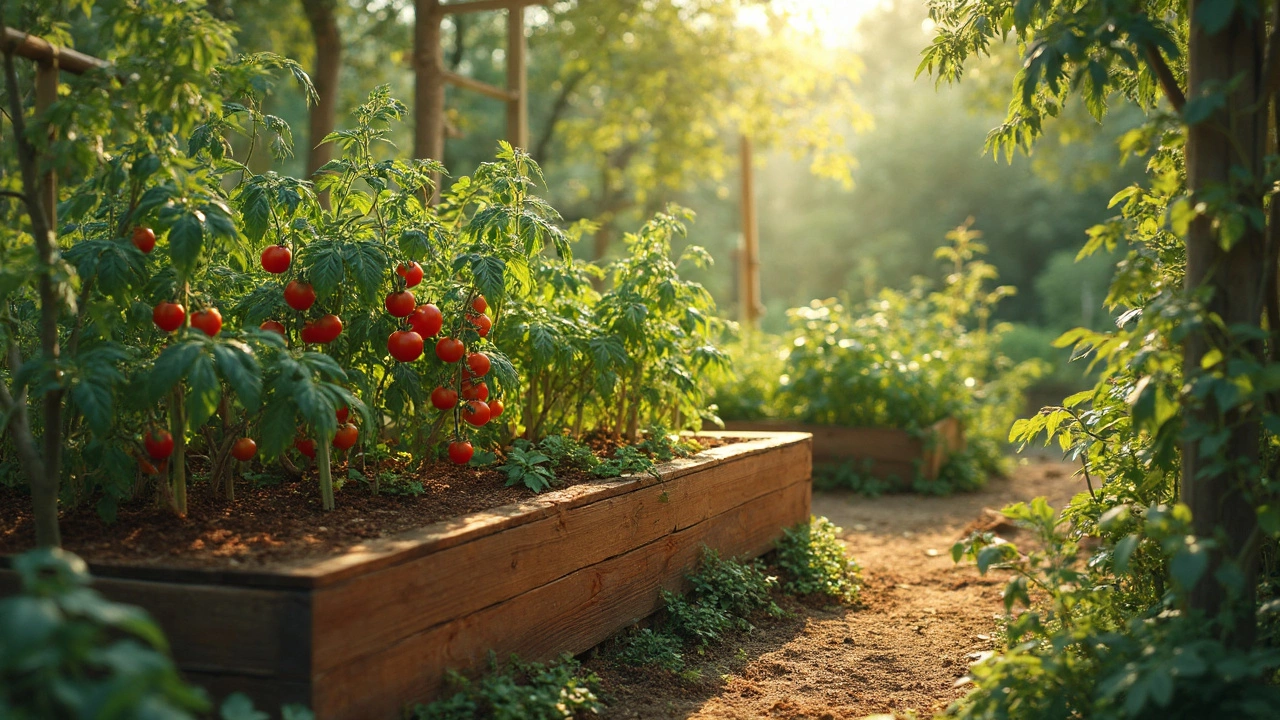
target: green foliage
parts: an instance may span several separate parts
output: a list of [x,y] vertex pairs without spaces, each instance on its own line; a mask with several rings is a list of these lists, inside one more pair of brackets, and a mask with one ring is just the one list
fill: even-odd
[[553,664],[524,663],[513,656],[509,665],[501,669],[497,668],[496,661],[491,659],[492,672],[475,682],[457,675],[451,677],[452,682],[460,687],[459,692],[448,698],[414,708],[413,715],[417,720],[471,720],[476,717],[497,720],[568,720],[584,713],[596,714],[603,708],[596,694],[600,680],[593,673],[581,674],[578,661],[567,655]]
[[169,656],[167,643],[158,626],[141,609],[110,602],[90,588],[86,565],[76,556],[57,550],[37,550],[17,557],[13,563],[23,586],[20,594],[0,601],[0,716],[17,720],[92,717],[144,718],[149,717],[192,718],[210,706],[202,691],[184,684]]
[[660,475],[652,458],[635,446],[621,446],[614,451],[613,455],[593,467],[591,471],[594,476],[601,478],[611,478],[626,475],[646,474],[659,479]]
[[617,656],[619,661],[630,666],[650,666],[677,673],[683,670],[685,666],[682,640],[667,629],[657,630],[650,628],[644,628],[625,638]]
[[534,492],[541,492],[548,489],[558,481],[550,464],[552,459],[547,455],[534,449],[531,443],[518,440],[515,446],[508,449],[505,464],[499,466],[495,469],[504,472],[507,476],[506,486],[522,484]]
[[765,575],[759,561],[741,562],[731,559],[723,559],[711,548],[704,547],[697,572],[687,577],[692,587],[691,592],[684,596],[667,591],[663,592],[668,631],[703,646],[719,641],[730,629],[746,630],[751,627],[748,620],[754,613],[763,612],[771,616],[781,616],[783,612],[772,599],[770,593],[777,584],[777,578]]
[[[938,490],[970,485],[966,478],[1001,469],[1007,428],[1022,409],[1023,392],[1043,368],[1037,360],[1015,363],[1000,352],[1000,341],[1010,326],[991,322],[996,303],[1014,292],[1008,287],[987,288],[995,276],[994,267],[979,258],[986,249],[966,225],[949,233],[950,244],[936,251],[951,269],[943,290],[928,292],[922,280],[911,292],[882,291],[876,299],[849,311],[833,299],[790,311],[792,331],[783,337],[744,337],[745,373],[715,389],[715,404],[721,414],[732,419],[731,410],[742,410],[744,415],[856,427],[889,427],[921,432],[943,417],[958,417],[963,423],[970,452],[956,459],[977,469],[959,473],[960,483],[932,486]],[[916,478],[903,478],[902,482],[927,487]]]
[[[1280,713],[1280,691],[1270,681],[1280,664],[1280,653],[1273,648],[1233,649],[1214,636],[1213,624],[1187,611],[1187,594],[1206,568],[1207,542],[1190,534],[1190,515],[1184,505],[1116,505],[1098,517],[1096,503],[1087,495],[1081,495],[1059,516],[1042,498],[1005,507],[1004,514],[1032,533],[1033,541],[1026,550],[987,533],[971,537],[952,548],[953,558],[973,560],[983,574],[996,567],[1014,573],[1004,592],[1007,645],[1003,653],[972,666],[969,677],[977,689],[950,709],[950,713],[965,718],[1129,718],[1150,717],[1195,718],[1225,714],[1233,717],[1264,718]],[[1091,554],[1082,551],[1084,517],[1096,518],[1095,530],[1108,540]]]
[[824,517],[812,517],[809,522],[787,529],[777,545],[777,564],[787,578],[782,587],[786,592],[797,595],[824,595],[844,603],[853,603],[857,601],[860,588],[860,567],[847,553],[839,538],[841,530]]
[[590,470],[599,464],[599,460],[589,447],[574,438],[562,435],[553,435],[543,438],[537,445],[538,449],[549,458],[552,465],[556,467],[566,467],[585,471]]

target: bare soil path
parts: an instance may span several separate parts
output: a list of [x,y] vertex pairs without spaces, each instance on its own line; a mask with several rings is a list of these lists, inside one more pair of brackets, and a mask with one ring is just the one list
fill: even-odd
[[972,566],[953,564],[949,552],[952,544],[976,524],[992,520],[987,510],[1045,495],[1056,508],[1084,489],[1072,466],[1033,460],[1018,467],[1008,478],[993,479],[983,491],[944,498],[899,495],[870,499],[846,493],[815,493],[812,510],[843,528],[843,539],[863,567],[864,587],[860,605],[854,608],[793,606],[796,618],[766,623],[752,633],[738,636],[704,657],[690,657],[702,677],[682,680],[664,674],[619,666],[607,660],[607,653],[585,663],[602,677],[610,718],[784,718],[790,720],[846,720],[877,713],[918,711],[924,718],[965,694],[967,688],[955,686],[974,654],[991,649],[996,616],[1002,611],[1003,575],[980,576]]

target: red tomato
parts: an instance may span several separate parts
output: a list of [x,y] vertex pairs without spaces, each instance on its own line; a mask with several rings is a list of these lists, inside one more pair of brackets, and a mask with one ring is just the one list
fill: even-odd
[[260,258],[263,269],[272,274],[281,274],[286,272],[289,268],[291,264],[292,253],[288,248],[282,245],[274,245],[268,247],[262,251]]
[[396,272],[405,279],[406,287],[410,288],[414,287],[420,283],[424,276],[424,272],[419,263],[412,261],[409,265],[401,264],[397,267]]
[[443,361],[447,363],[459,362],[465,353],[465,348],[464,343],[460,340],[453,338],[446,337],[438,341],[436,345],[436,355]]
[[487,337],[492,326],[492,320],[486,315],[481,314],[479,315],[468,315],[467,319],[475,328],[480,337]]
[[160,302],[153,310],[153,323],[166,332],[172,332],[182,326],[186,314],[185,309],[181,304],[169,302]]
[[132,237],[132,242],[139,250],[145,254],[149,254],[154,249],[156,242],[156,236],[152,229],[145,227],[138,227],[133,230]]
[[314,440],[307,438],[299,438],[295,440],[294,447],[303,455],[313,460],[316,454],[316,444]]
[[257,448],[256,443],[253,439],[246,437],[242,437],[235,442],[231,450],[232,455],[237,461],[246,462],[252,459],[256,454]]
[[344,424],[347,422],[349,415],[349,408],[344,406],[337,409],[335,412],[336,417],[339,424]]
[[462,441],[454,441],[448,447],[448,453],[450,460],[456,464],[462,465],[468,463],[472,457],[474,452],[473,448],[470,442]]
[[387,345],[389,353],[397,360],[401,362],[411,362],[421,357],[424,347],[424,341],[419,333],[412,331],[397,331],[390,334]]
[[494,400],[487,402],[490,410],[490,420],[501,415],[504,409],[503,403],[498,399],[494,399]]
[[477,314],[483,314],[487,309],[488,305],[486,300],[483,295],[477,295],[475,299],[472,301],[471,306]]
[[266,331],[277,333],[283,337],[287,337],[287,332],[285,326],[280,322],[273,320],[269,320],[264,322],[260,325],[260,329]]
[[485,375],[489,370],[491,366],[491,362],[486,354],[479,352],[469,354],[467,360],[467,364],[472,373],[477,377]]
[[447,410],[452,408],[457,404],[458,398],[458,394],[455,390],[438,386],[432,392],[430,398],[434,407],[441,410]]
[[468,423],[477,427],[482,426],[488,422],[491,415],[489,407],[485,402],[478,400],[473,400],[468,402],[462,412],[462,418]]
[[333,445],[340,450],[346,450],[355,445],[358,439],[358,430],[357,426],[351,423],[346,423],[339,427],[333,441]]
[[311,285],[297,280],[292,280],[286,286],[284,292],[284,298],[287,304],[292,308],[298,311],[304,311],[310,308],[314,303],[316,299],[316,293]]
[[[337,315],[328,314],[306,324],[303,329],[302,334],[304,342],[323,344],[331,343],[339,337],[343,329],[343,323]],[[310,333],[307,332],[310,327]]]
[[191,326],[200,330],[211,337],[218,335],[222,327],[222,317],[219,311],[215,308],[207,308],[209,309],[193,312],[191,318]]
[[465,380],[462,384],[462,389],[461,396],[467,400],[472,400],[487,401],[489,395],[489,391],[486,384],[482,382],[475,384]]
[[162,460],[167,458],[172,454],[174,447],[174,441],[171,435],[168,431],[161,429],[156,429],[149,432],[144,438],[144,445],[148,455],[155,460]]
[[159,472],[155,465],[144,459],[138,457],[139,468],[144,472],[151,475],[157,475]]
[[426,304],[417,307],[408,317],[407,321],[414,330],[424,338],[433,337],[439,333],[443,325],[443,316],[438,307],[432,304]]
[[395,317],[406,317],[415,311],[416,300],[413,294],[409,290],[388,294],[385,300],[385,306],[389,314]]

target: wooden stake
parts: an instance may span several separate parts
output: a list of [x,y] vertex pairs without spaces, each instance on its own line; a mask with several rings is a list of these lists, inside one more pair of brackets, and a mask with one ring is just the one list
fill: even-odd
[[513,6],[508,9],[507,37],[507,87],[510,94],[506,109],[508,141],[517,148],[528,149],[529,139],[527,108],[527,89],[526,44],[523,6]]
[[742,214],[743,245],[740,260],[740,278],[739,295],[741,319],[744,325],[750,328],[756,329],[761,312],[758,249],[758,231],[755,201],[753,167],[753,152],[750,137],[744,134],[741,138]]
[[[415,45],[414,49],[415,93],[414,111],[415,119],[414,154],[416,158],[443,160],[445,129],[444,117],[445,107],[445,84],[441,38],[441,26],[443,14],[439,0],[415,0]],[[432,177],[436,188],[429,201],[433,204],[439,201],[441,177],[437,174]]]

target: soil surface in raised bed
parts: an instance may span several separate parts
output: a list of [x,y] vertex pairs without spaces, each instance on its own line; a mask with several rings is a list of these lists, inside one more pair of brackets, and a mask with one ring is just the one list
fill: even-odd
[[1015,543],[1029,542],[1027,535],[1002,522],[997,510],[1010,503],[1045,495],[1056,508],[1084,489],[1084,482],[1072,476],[1078,466],[1032,461],[1005,478],[995,479],[982,491],[943,498],[899,495],[870,499],[846,493],[815,492],[812,512],[827,516],[844,530],[843,540],[863,567],[864,586],[859,605],[852,608],[789,603],[794,619],[761,622],[756,631],[736,637],[701,657],[691,651],[685,655],[688,666],[700,672],[700,679],[685,679],[660,671],[648,671],[614,664],[607,644],[584,664],[602,678],[608,718],[777,718],[787,720],[851,720],[873,714],[917,711],[926,718],[965,694],[971,686],[957,683],[980,653],[992,651],[1006,574],[993,571],[982,577],[971,564],[953,564],[948,550],[972,529],[991,529]]
[[[400,478],[376,496],[365,481],[347,479],[335,493],[335,510],[323,512],[315,468],[291,476],[276,467],[272,475],[254,475],[256,482],[239,480],[234,501],[226,500],[221,490],[189,477],[187,517],[178,517],[158,498],[154,489],[119,507],[115,522],[105,523],[92,503],[63,511],[60,523],[64,548],[94,562],[175,567],[251,570],[272,564],[316,558],[339,553],[366,542],[441,521],[535,498],[536,494],[523,486],[507,487],[505,473],[442,462],[409,466],[395,460],[363,468],[358,460],[352,465],[368,478],[389,471]],[[29,497],[23,490],[0,486],[0,554],[18,553],[31,548],[34,536]],[[559,470],[557,489],[601,479],[579,470]],[[732,438],[698,438],[706,449],[734,442]],[[348,477],[348,463],[334,462],[334,482]],[[604,440],[592,443],[599,455],[607,456],[615,447]],[[421,483],[421,493],[414,495],[393,493],[413,482]],[[197,475],[200,460],[190,463]]]

